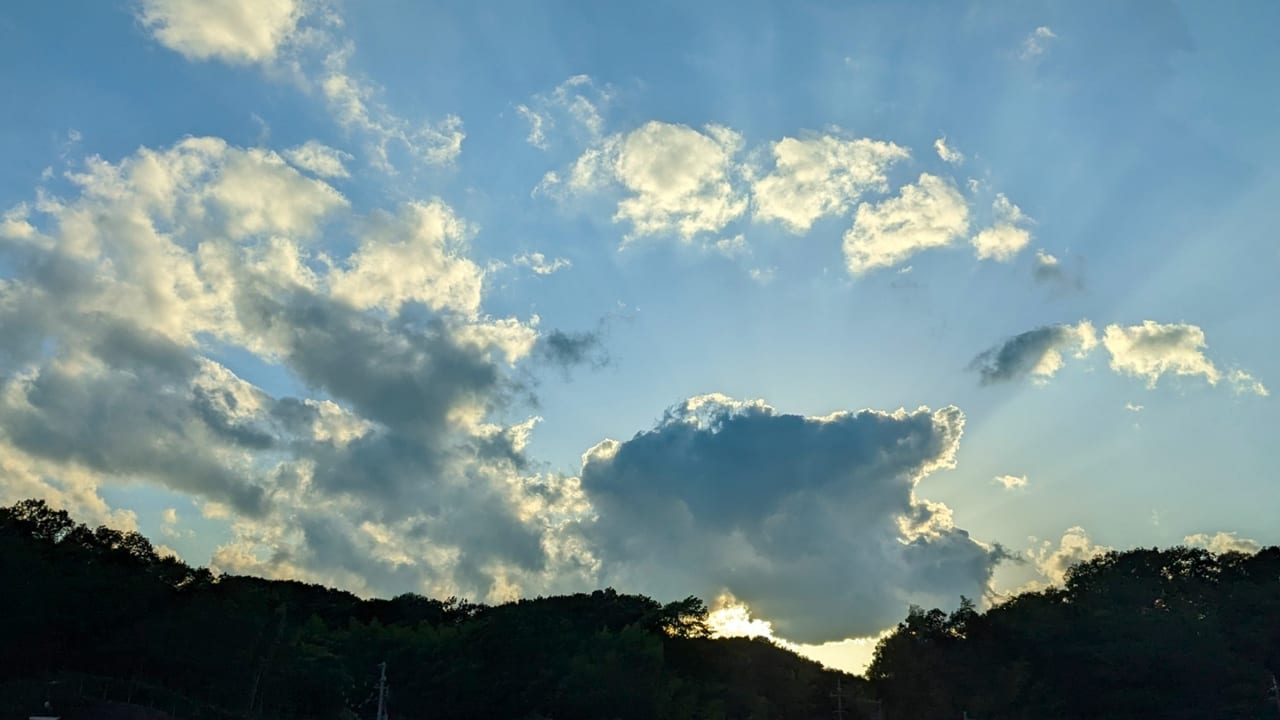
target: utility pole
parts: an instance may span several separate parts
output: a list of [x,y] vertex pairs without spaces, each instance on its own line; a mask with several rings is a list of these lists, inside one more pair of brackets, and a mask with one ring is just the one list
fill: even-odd
[[387,684],[386,671],[386,661],[379,664],[380,672],[378,704],[376,720],[388,720],[388,716],[386,706]]
[[841,682],[841,678],[837,676],[836,691],[830,695],[836,699],[836,705],[835,716],[837,720],[844,720],[845,714],[845,710],[843,706],[843,696]]
[[[277,610],[278,622],[275,636],[264,650],[252,680],[247,713],[247,717],[252,717],[257,706],[261,703],[260,688],[263,677],[269,669],[275,655],[283,638],[287,621],[287,603],[282,603]],[[259,638],[266,631],[266,625],[259,631]]]

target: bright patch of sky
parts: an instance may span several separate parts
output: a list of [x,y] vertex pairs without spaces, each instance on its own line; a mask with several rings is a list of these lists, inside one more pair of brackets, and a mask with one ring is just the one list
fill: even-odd
[[139,0],[127,3],[12,3],[0,10],[0,92],[9,107],[0,129],[0,502],[42,496],[90,521],[139,528],[186,560],[227,570],[329,583],[367,594],[465,595],[483,601],[613,586],[669,600],[702,593],[722,631],[772,634],[824,662],[857,669],[909,603],[946,606],[1058,580],[1069,564],[1112,547],[1187,543],[1222,550],[1280,542],[1272,511],[1280,502],[1269,450],[1280,414],[1268,388],[1280,380],[1280,255],[1274,199],[1280,192],[1280,107],[1270,99],[1280,7],[1259,2],[1236,14],[1190,3],[950,5],[703,3],[358,3],[333,0]]

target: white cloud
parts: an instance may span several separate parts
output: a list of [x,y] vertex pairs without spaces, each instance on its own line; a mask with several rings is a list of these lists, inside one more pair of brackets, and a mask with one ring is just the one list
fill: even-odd
[[[46,251],[72,260],[81,273],[70,287],[53,289],[62,303],[76,303],[76,311],[109,311],[183,346],[195,345],[199,333],[230,342],[247,342],[233,299],[234,281],[226,261],[235,254],[270,263],[273,276],[304,282],[308,271],[296,263],[298,243],[316,237],[325,222],[349,204],[342,195],[322,181],[303,176],[269,150],[233,148],[217,138],[189,138],[163,150],[144,149],[114,165],[92,156],[82,172],[68,175],[79,196],[72,201],[48,199],[41,205]],[[35,297],[36,317],[54,319]],[[40,285],[22,284],[22,292],[43,293]]]
[[747,243],[743,234],[737,234],[737,235],[720,239],[715,242],[713,248],[722,255],[729,258],[750,254],[750,248]]
[[1041,57],[1046,51],[1050,41],[1058,37],[1048,26],[1039,26],[1028,35],[1023,41],[1019,55],[1023,61],[1034,61]]
[[512,258],[514,265],[526,267],[536,274],[541,275],[549,275],[573,265],[568,258],[555,258],[550,260],[541,252],[522,253]]
[[241,152],[233,150],[225,153],[218,178],[211,183],[207,191],[226,219],[226,227],[233,237],[241,238],[253,235],[277,234],[294,237],[307,237],[316,233],[318,220],[347,202],[336,190],[321,181],[305,178],[291,169],[273,152],[256,149]]
[[603,110],[613,98],[613,90],[607,86],[599,87],[588,75],[575,75],[565,80],[550,93],[533,95],[528,104],[516,105],[516,112],[529,123],[530,129],[526,139],[531,145],[544,150],[550,148],[552,131],[559,127],[565,127],[569,132],[588,144],[598,143],[603,136],[604,121]]
[[386,172],[395,170],[390,155],[393,147],[402,147],[413,160],[432,166],[451,165],[460,155],[466,135],[461,118],[451,114],[436,122],[412,123],[372,99],[382,90],[349,72],[348,65],[351,47],[330,52],[325,61],[324,75],[320,86],[338,122],[344,126],[362,131],[370,138],[369,150],[373,164]]
[[1039,572],[1051,583],[1059,586],[1065,583],[1068,570],[1073,566],[1090,560],[1106,553],[1113,548],[1095,544],[1083,528],[1076,525],[1066,531],[1055,548],[1051,542],[1046,541],[1037,549],[1028,551],[1027,555]]
[[274,59],[280,47],[294,31],[305,10],[304,4],[295,0],[141,0],[138,10],[138,18],[160,43],[192,60],[216,59],[235,64],[264,63]]
[[1024,488],[1028,485],[1028,481],[1026,475],[1017,476],[1013,475],[1003,475],[994,477],[994,482],[998,483],[1008,490]]
[[849,140],[833,134],[803,138],[786,137],[770,146],[775,168],[753,183],[754,218],[759,221],[777,220],[794,233],[806,233],[818,218],[829,215],[843,215],[856,200],[869,191],[884,192],[888,189],[886,171],[894,162],[910,157],[908,151],[894,144],[862,138]]
[[179,525],[180,520],[176,508],[169,507],[163,510],[161,517],[160,533],[166,537],[175,538],[194,537],[194,530],[183,528]]
[[1202,533],[1189,535],[1184,538],[1183,544],[1190,547],[1199,547],[1207,549],[1216,554],[1235,552],[1247,554],[1254,554],[1262,549],[1262,544],[1252,539],[1238,537],[1237,533],[1231,532],[1218,532],[1212,536]]
[[517,113],[528,121],[530,126],[527,142],[535,147],[546,150],[548,146],[545,127],[548,123],[548,119],[543,115],[531,109],[527,105],[521,104],[516,106]]
[[844,236],[844,251],[849,271],[856,275],[901,263],[917,253],[928,249],[948,246],[969,230],[969,209],[964,199],[951,183],[936,176],[923,173],[916,183],[904,186],[898,196],[874,204],[863,203],[858,207],[853,226]]
[[[567,187],[571,192],[586,192],[599,190],[616,181],[616,163],[622,136],[616,135],[601,141],[598,145],[588,148],[574,163],[569,172]],[[544,184],[550,186],[560,182],[558,175],[552,170],[544,178]]]
[[978,259],[990,259],[1003,262],[1011,259],[1027,246],[1031,237],[1030,232],[1021,226],[1030,222],[1018,207],[1009,201],[1003,193],[997,195],[993,205],[993,225],[979,232],[971,241]]
[[1202,352],[1206,345],[1204,331],[1198,326],[1178,323],[1162,324],[1149,320],[1140,325],[1124,327],[1114,324],[1106,327],[1103,337],[1103,345],[1111,355],[1110,367],[1117,372],[1145,379],[1149,387],[1154,387],[1162,375],[1169,373],[1186,376],[1202,376],[1210,385],[1217,384],[1222,374]]
[[284,155],[293,165],[325,178],[347,178],[349,174],[344,163],[352,159],[351,155],[323,144],[315,140],[311,140],[301,145],[285,151]]
[[1238,369],[1233,369],[1227,375],[1227,379],[1232,385],[1234,390],[1237,394],[1250,393],[1264,397],[1268,396],[1269,392],[1266,387],[1249,373]]
[[554,90],[551,99],[554,104],[565,110],[574,121],[589,132],[592,137],[601,137],[603,130],[602,108],[613,99],[613,90],[607,86],[599,88],[588,75],[576,75],[566,80]]
[[965,157],[962,153],[948,145],[945,136],[936,139],[934,143],[934,147],[940,159],[952,165],[958,165],[964,163]]
[[[157,41],[193,60],[217,59],[234,64],[261,64],[270,77],[290,77],[307,93],[318,87],[336,121],[343,127],[365,135],[370,164],[386,172],[395,172],[394,152],[404,151],[411,162],[442,167],[456,162],[466,136],[461,119],[452,113],[436,121],[411,122],[376,100],[382,89],[349,68],[356,45],[335,34],[344,22],[326,2],[314,0],[141,0],[137,17]],[[320,161],[320,167],[334,168],[331,156]],[[312,172],[325,173],[313,165]]]
[[708,125],[703,133],[683,125],[650,122],[624,137],[620,144],[615,169],[617,180],[634,195],[619,202],[615,220],[631,222],[634,237],[674,232],[687,242],[700,233],[718,231],[746,210],[746,200],[732,185],[733,157],[741,149],[741,136],[722,126]]
[[363,309],[378,307],[395,314],[405,302],[421,302],[434,310],[450,310],[474,317],[479,308],[484,270],[465,256],[471,230],[443,202],[436,200],[428,203],[417,202],[406,205],[397,217],[385,217],[374,220],[356,252],[348,260],[345,269],[337,268],[329,275],[333,295]]
[[774,634],[772,623],[753,614],[749,606],[736,598],[730,593],[721,593],[710,605],[707,621],[714,637],[762,637],[777,645],[821,663],[827,667],[854,674],[863,674],[873,658],[878,640],[892,632],[892,627],[875,636],[849,638],[818,644],[804,644],[791,642]]
[[6,211],[0,218],[0,238],[22,241],[33,240],[36,236],[36,232],[34,227],[28,220],[31,208],[23,202]]
[[[601,190],[615,183],[628,193],[618,204],[613,221],[630,223],[631,231],[625,236],[628,241],[644,236],[674,234],[687,243],[700,234],[719,231],[746,211],[747,199],[733,184],[739,170],[733,159],[741,148],[741,136],[724,126],[708,125],[701,131],[682,125],[651,121],[631,133],[609,136],[586,150],[572,166],[567,183],[567,191],[580,192]],[[549,173],[539,187],[549,193],[562,182],[558,175]]]
[[707,619],[708,624],[714,637],[762,637],[774,639],[772,623],[766,620],[753,617],[748,606],[735,598],[732,594],[726,592],[719,595],[711,604]]

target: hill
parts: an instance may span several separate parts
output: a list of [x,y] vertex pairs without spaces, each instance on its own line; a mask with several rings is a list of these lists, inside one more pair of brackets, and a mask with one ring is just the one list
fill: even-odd
[[916,608],[879,645],[865,680],[826,669],[764,639],[708,638],[705,604],[696,597],[666,603],[609,589],[488,606],[454,598],[434,599],[408,593],[391,599],[367,599],[319,585],[214,574],[159,555],[142,535],[83,525],[36,500],[0,509],[0,715],[20,716],[48,697],[83,717],[180,718],[373,718],[379,665],[387,663],[392,718],[632,719],[831,718],[837,681],[841,683],[849,720],[880,714],[885,720],[932,720],[1255,719],[1280,717],[1274,679],[1280,671],[1280,548],[1221,554],[1185,547],[1110,552],[1071,569],[1063,586],[1022,593],[980,613],[967,599],[954,613]]
[[0,709],[15,717],[30,710],[43,693],[88,713],[87,703],[105,700],[147,705],[174,717],[336,718],[373,717],[379,664],[386,661],[393,718],[794,718],[801,720],[830,717],[837,677],[842,679],[846,699],[869,693],[864,681],[822,667],[762,639],[709,639],[704,604],[697,597],[664,604],[647,597],[606,590],[487,606],[453,598],[438,600],[410,594],[371,601],[318,585],[214,574],[159,555],[145,537],[101,527],[93,530],[35,500],[0,509],[0,666]]

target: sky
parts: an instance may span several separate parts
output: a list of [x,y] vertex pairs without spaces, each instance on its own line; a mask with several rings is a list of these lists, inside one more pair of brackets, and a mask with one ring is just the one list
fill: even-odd
[[1109,3],[656,2],[643,4],[293,0],[117,0],[5,5],[0,17],[0,333],[0,503],[39,496],[89,522],[143,531],[167,552],[220,571],[319,582],[375,597],[411,592],[492,602],[609,586],[666,600],[703,596],[721,633],[765,633],[833,666],[860,671],[879,636],[915,605],[955,608],[963,594],[983,604],[1062,580],[1069,565],[1115,547],[1187,545],[1245,551],[1280,542],[1280,496],[1271,453],[1280,412],[1267,387],[1280,381],[1279,103],[1270,89],[1280,57],[1277,4]]

